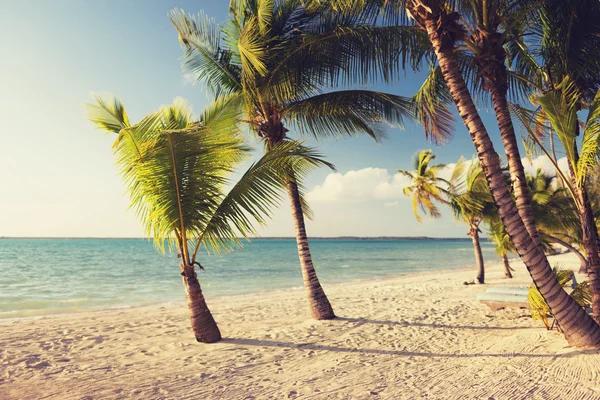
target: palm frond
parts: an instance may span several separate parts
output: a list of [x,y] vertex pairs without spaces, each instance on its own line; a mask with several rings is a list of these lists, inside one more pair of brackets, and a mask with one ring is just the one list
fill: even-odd
[[577,166],[577,179],[579,185],[583,185],[587,177],[593,169],[597,167],[600,154],[600,90],[599,90],[593,100],[590,108],[583,132],[583,138]]
[[401,126],[405,118],[414,118],[414,106],[411,99],[379,92],[362,90],[349,90],[326,93],[288,104],[282,111],[282,116],[291,124],[295,126],[301,134],[309,134],[315,137],[330,136],[345,136],[366,133],[379,142],[381,135],[373,125],[380,123],[387,123],[393,126]]
[[322,165],[334,167],[322,159],[320,155],[314,149],[304,146],[301,142],[289,140],[274,146],[252,165],[233,186],[217,207],[198,238],[193,258],[194,261],[200,245],[204,245],[207,251],[219,253],[224,250],[230,250],[239,244],[238,235],[248,238],[254,231],[254,220],[263,226],[271,213],[271,208],[279,204],[281,199],[281,192],[285,190],[287,178],[293,174],[301,181],[312,168]]
[[168,14],[178,33],[180,41],[185,52],[182,64],[184,71],[192,75],[196,81],[203,81],[211,93],[217,96],[234,92],[241,88],[241,69],[239,65],[235,65],[231,62],[232,52],[221,47],[221,38],[220,29],[213,20],[207,17],[201,12],[196,16],[186,14],[183,10],[174,9]]
[[273,17],[272,13],[274,9],[275,4],[275,0],[259,0],[257,16],[258,25],[260,30],[260,33],[264,35],[270,27],[272,18]]
[[95,102],[86,103],[87,116],[89,120],[95,124],[97,128],[112,133],[118,133],[120,130],[130,126],[129,119],[124,106],[120,100],[111,93],[103,92],[92,93]]
[[417,119],[420,120],[424,128],[426,138],[430,139],[436,143],[443,143],[452,135],[454,118],[446,106],[452,103],[452,98],[442,77],[440,68],[431,65],[429,69],[429,74],[413,98],[415,106]]
[[567,77],[557,88],[537,97],[536,100],[540,105],[562,144],[567,154],[567,157],[572,166],[576,174],[577,172],[577,166],[574,160],[577,160],[576,139],[578,119],[577,116],[577,110],[578,92],[576,86]]
[[246,79],[250,79],[255,76],[255,72],[262,76],[266,75],[267,71],[267,68],[265,64],[266,49],[263,37],[260,33],[259,23],[256,17],[250,18],[252,19],[247,20],[240,33],[237,43],[237,48],[241,59],[242,71],[243,75]]
[[427,54],[430,46],[427,36],[415,26],[380,27],[376,26],[344,26],[335,17],[329,21],[319,21],[317,32],[305,32],[296,39],[282,43],[281,51],[269,71],[269,78],[264,86],[271,96],[279,102],[306,96],[313,88],[343,86],[371,83],[380,79],[387,82],[399,77],[407,64],[411,64],[416,68]]

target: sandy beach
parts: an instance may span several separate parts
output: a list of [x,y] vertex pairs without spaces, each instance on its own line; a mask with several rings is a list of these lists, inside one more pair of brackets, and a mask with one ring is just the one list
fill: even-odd
[[[209,298],[208,302],[224,336],[223,342],[210,345],[195,343],[185,305],[107,311],[0,322],[0,399],[264,399],[268,398],[343,399],[600,399],[600,351],[570,348],[560,333],[546,331],[541,322],[532,320],[526,310],[502,310],[494,312],[476,301],[476,295],[487,287],[502,285],[528,286],[530,279],[521,263],[514,261],[515,279],[506,280],[499,265],[487,267],[487,284],[465,286],[462,282],[474,279],[472,270],[420,273],[387,280],[325,286],[339,318],[331,321],[313,321],[307,316],[303,290],[224,298]],[[577,259],[570,255],[552,256],[550,262],[577,267]]]

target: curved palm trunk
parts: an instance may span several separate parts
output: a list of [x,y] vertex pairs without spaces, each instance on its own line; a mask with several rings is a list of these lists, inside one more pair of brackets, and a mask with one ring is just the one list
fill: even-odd
[[479,284],[484,284],[485,279],[485,275],[484,262],[480,243],[479,232],[478,227],[474,226],[470,227],[469,234],[471,236],[474,249],[475,258],[478,271],[476,278]]
[[573,246],[559,238],[544,233],[543,236],[547,238],[550,241],[560,245],[566,248],[573,253],[579,258],[580,262],[580,266],[579,273],[587,273],[587,267],[588,263],[584,255],[577,249]]
[[578,205],[579,215],[583,233],[583,244],[588,264],[587,270],[590,283],[590,288],[592,299],[592,310],[594,318],[597,322],[600,322],[600,259],[598,245],[598,235],[590,202],[585,187],[577,187],[576,190],[579,198]]
[[531,208],[532,201],[520,155],[517,140],[506,97],[506,91],[501,83],[497,82],[490,89],[494,109],[504,148],[506,153],[510,175],[516,201],[516,205],[520,216],[530,236],[535,244],[542,248],[541,241],[535,223],[532,207]]
[[573,345],[584,346],[600,346],[600,327],[563,289],[556,279],[544,253],[532,240],[505,183],[500,165],[500,161],[471,97],[452,52],[454,46],[449,46],[442,40],[449,40],[443,35],[454,35],[454,32],[445,31],[443,23],[447,15],[437,16],[427,12],[425,8],[420,6],[420,9],[413,9],[412,15],[420,17],[424,25],[434,49],[445,81],[450,91],[459,113],[472,138],[492,195],[503,223],[511,239],[532,277],[534,283],[549,306],[552,313],[562,329],[568,342]]
[[512,273],[511,274],[512,269],[510,266],[510,264],[508,258],[506,254],[503,254],[502,257],[504,268],[505,277],[509,279],[511,279],[513,278]]
[[292,181],[288,181],[287,186],[294,221],[298,251],[304,283],[307,295],[310,311],[313,317],[318,320],[331,319],[335,317],[332,307],[319,281],[313,265],[305,227],[304,217],[297,184]]
[[193,266],[182,266],[183,271],[182,276],[185,289],[187,302],[190,312],[191,324],[196,340],[203,343],[213,343],[221,340],[221,335],[216,323],[206,303],[195,271]]

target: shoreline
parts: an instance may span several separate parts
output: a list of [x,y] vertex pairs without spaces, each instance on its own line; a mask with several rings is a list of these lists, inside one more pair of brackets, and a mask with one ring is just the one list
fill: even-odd
[[[13,317],[0,317],[0,326],[3,324],[17,322],[23,320],[36,320],[82,314],[92,314],[106,312],[108,313],[122,310],[154,308],[159,307],[187,307],[185,300],[184,289],[182,285],[181,290],[181,299],[161,302],[155,302],[147,304],[125,304],[113,307],[95,307],[83,308],[68,312],[50,312],[47,314]],[[338,281],[333,283],[323,283],[324,288],[333,288],[350,285],[379,282],[383,283],[395,280],[419,275],[435,273],[444,274],[455,272],[465,272],[474,269],[475,265],[443,269],[433,269],[418,271],[409,271],[383,277],[361,278],[352,279],[342,282]],[[294,286],[286,288],[265,289],[260,291],[227,295],[219,295],[211,296],[206,298],[209,305],[213,302],[242,300],[247,299],[251,301],[253,297],[262,297],[300,291],[304,292],[304,287],[300,286]],[[300,278],[298,283],[302,284]],[[202,280],[199,284],[203,285]],[[493,265],[497,263],[489,263]]]
[[[558,331],[546,331],[541,322],[532,320],[527,310],[506,309],[495,312],[476,301],[476,295],[488,287],[501,285],[528,286],[530,279],[522,263],[513,261],[515,279],[504,279],[501,264],[489,265],[486,269],[487,285],[462,285],[475,275],[474,269],[419,272],[382,280],[324,286],[338,318],[326,321],[314,321],[308,315],[303,289],[264,294],[243,295],[225,299],[207,298],[208,303],[224,337],[221,342],[209,345],[197,343],[193,338],[186,305],[156,306],[20,320],[0,326],[0,398],[10,400],[48,399],[65,400],[86,398],[119,399],[219,399],[278,398],[301,399],[453,399],[478,398],[513,399],[600,399],[600,384],[597,379],[600,362],[600,351],[572,349]],[[551,257],[551,262],[578,268],[577,258],[570,254]]]

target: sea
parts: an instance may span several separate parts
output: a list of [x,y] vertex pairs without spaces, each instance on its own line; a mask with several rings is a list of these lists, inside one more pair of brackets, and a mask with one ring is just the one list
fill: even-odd
[[[152,242],[146,239],[25,239],[1,238],[0,243],[0,319],[31,317],[105,309],[134,307],[184,302],[185,298],[177,255],[172,253],[162,254],[155,249]],[[313,261],[322,285],[393,277],[413,272],[458,269],[475,265],[471,239],[378,240],[374,239],[313,239],[310,243]],[[206,298],[234,296],[303,287],[295,239],[254,239],[240,250],[221,256],[201,254],[198,259],[206,271],[199,271],[200,282]],[[482,242],[484,258],[489,262],[498,262],[492,243]]]

